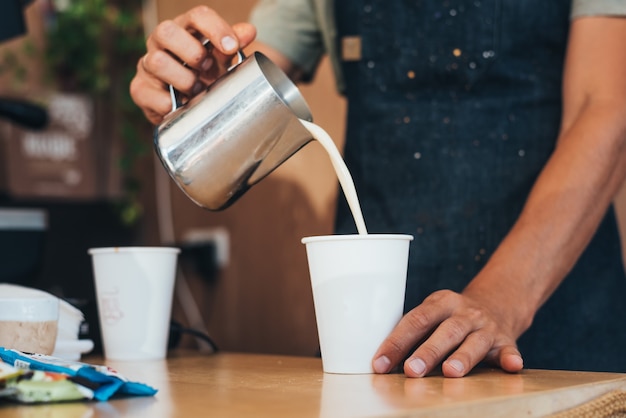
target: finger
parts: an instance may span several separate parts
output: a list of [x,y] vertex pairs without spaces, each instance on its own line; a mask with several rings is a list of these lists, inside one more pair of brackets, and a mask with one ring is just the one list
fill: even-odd
[[251,24],[243,22],[245,23],[238,23],[232,26],[239,41],[239,48],[242,49],[248,46],[256,37],[256,28]]
[[492,348],[486,356],[484,360],[488,363],[501,368],[505,371],[513,373],[517,372],[523,369],[524,364],[522,356],[515,343],[508,344],[499,346]]
[[488,332],[482,330],[478,330],[469,334],[461,345],[442,363],[442,371],[445,377],[462,377],[471,371],[479,362],[483,360],[494,344],[494,337]]
[[149,37],[147,41],[147,52],[146,57],[150,58],[154,55],[167,50],[179,60],[178,65],[182,67],[182,63],[197,70],[206,71],[212,66],[212,60],[207,50],[195,36],[172,20],[168,20],[160,23]]
[[[250,44],[256,37],[256,29],[252,24],[245,23],[234,24],[233,29],[239,41],[239,50],[242,50]],[[231,66],[234,55],[232,54],[226,54],[217,49],[213,48],[212,50],[212,54],[215,58],[222,68],[222,70]]]
[[149,121],[154,124],[159,124],[162,120],[163,116],[171,111],[171,100],[167,91],[163,88],[162,84],[153,80],[148,77],[139,69],[137,74],[131,81],[129,88],[130,94],[137,106],[141,108],[143,112]]
[[523,369],[523,359],[520,352],[515,345],[507,345],[502,348],[499,353],[499,364],[502,369],[508,372],[514,373],[519,371]]
[[234,29],[216,12],[207,6],[202,5],[195,7],[185,14],[178,17],[175,21],[181,26],[186,29],[196,31],[205,37],[221,52],[226,55],[233,55],[239,48],[239,41]]
[[[138,100],[137,104],[141,109],[146,117],[152,124],[157,125],[161,123],[165,115],[171,111],[171,102],[164,101],[160,95],[161,91],[153,91],[144,90],[142,96],[147,100]],[[151,97],[153,101],[148,101]]]
[[[465,320],[461,317],[454,317],[446,320],[441,323],[428,339],[423,342],[405,362],[404,366],[405,374],[409,377],[422,377],[435,367],[453,350],[458,347],[475,328],[473,323]],[[487,348],[483,355],[489,350]]]
[[450,304],[442,303],[445,296],[444,292],[439,292],[433,294],[426,298],[422,304],[412,310],[403,317],[394,329],[381,345],[374,357],[373,364],[374,371],[377,373],[388,373],[396,364],[400,363],[414,346],[423,339],[438,325],[449,315]]
[[171,85],[179,91],[189,95],[196,95],[203,87],[194,71],[181,65],[176,59],[164,51],[157,50],[145,55],[141,61],[141,65],[150,78],[155,79],[154,84],[158,82]]

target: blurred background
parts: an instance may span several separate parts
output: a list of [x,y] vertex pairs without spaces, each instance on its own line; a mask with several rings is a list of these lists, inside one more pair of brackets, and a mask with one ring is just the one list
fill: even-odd
[[[129,98],[128,87],[138,60],[145,51],[145,38],[159,21],[173,17],[200,3],[217,9],[231,24],[246,20],[254,0],[147,0],[3,0],[0,36],[0,281],[41,288],[68,300],[87,315],[82,337],[93,339],[98,352],[101,348],[91,265],[87,251],[88,247],[138,245],[174,245],[182,248],[172,320],[209,336],[222,350],[314,356],[319,349],[304,246],[299,241],[304,236],[331,233],[337,189],[336,177],[327,156],[319,144],[310,143],[225,211],[211,212],[199,208],[180,192],[157,161],[152,148],[152,129]],[[345,102],[336,94],[329,63],[324,60],[314,81],[301,88],[311,108],[315,122],[326,130],[341,148],[343,141]],[[626,235],[626,187],[616,200],[622,228]],[[203,348],[202,341],[184,335],[178,345]]]

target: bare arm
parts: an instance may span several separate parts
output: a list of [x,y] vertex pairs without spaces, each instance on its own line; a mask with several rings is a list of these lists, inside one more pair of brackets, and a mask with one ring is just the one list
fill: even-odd
[[[573,21],[564,82],[564,114],[561,132],[555,151],[537,181],[516,225],[497,251],[485,274],[492,269],[514,269],[523,273],[529,312],[525,313],[529,318],[550,295],[573,266],[593,235],[626,175],[626,49],[622,46],[626,35],[626,19],[612,18],[583,18]],[[510,263],[521,256],[527,261],[523,263]],[[468,291],[474,291],[475,282],[468,287]]]
[[585,17],[574,21],[571,28],[564,82],[564,112],[561,131],[556,148],[533,188],[521,216],[486,265],[461,294],[445,291],[435,293],[405,316],[379,350],[374,361],[375,371],[386,372],[403,359],[415,345],[432,333],[405,362],[404,369],[407,376],[422,376],[443,360],[443,374],[450,377],[464,376],[484,357],[508,371],[518,371],[524,366],[516,345],[517,338],[529,327],[536,312],[555,290],[573,266],[590,240],[626,175],[626,49],[622,46],[626,35],[626,19],[603,17]]
[[[198,6],[171,20],[166,20],[160,23],[147,39],[147,53],[137,63],[137,72],[130,85],[131,97],[153,124],[158,124],[171,109],[171,101],[166,87],[170,84],[187,96],[192,96],[198,93],[225,71],[233,56],[239,49],[262,52],[296,82],[300,79],[302,72],[279,52],[265,45],[253,42],[256,35],[256,29],[248,23],[241,23],[231,26],[215,11],[205,6]],[[213,48],[207,49],[199,42],[202,37],[209,39]]]

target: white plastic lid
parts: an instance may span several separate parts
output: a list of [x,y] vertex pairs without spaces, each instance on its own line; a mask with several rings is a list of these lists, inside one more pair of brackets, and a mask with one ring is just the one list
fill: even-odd
[[32,322],[57,321],[59,316],[59,299],[51,294],[40,290],[9,284],[0,284],[0,321],[13,321]]

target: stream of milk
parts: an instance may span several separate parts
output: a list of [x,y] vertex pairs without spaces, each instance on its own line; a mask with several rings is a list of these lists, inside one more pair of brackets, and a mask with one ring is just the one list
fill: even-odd
[[351,211],[359,234],[368,234],[352,177],[340,153],[335,144],[327,132],[317,125],[313,123],[301,119],[302,124],[323,147],[329,155],[332,164],[334,168],[340,184]]

